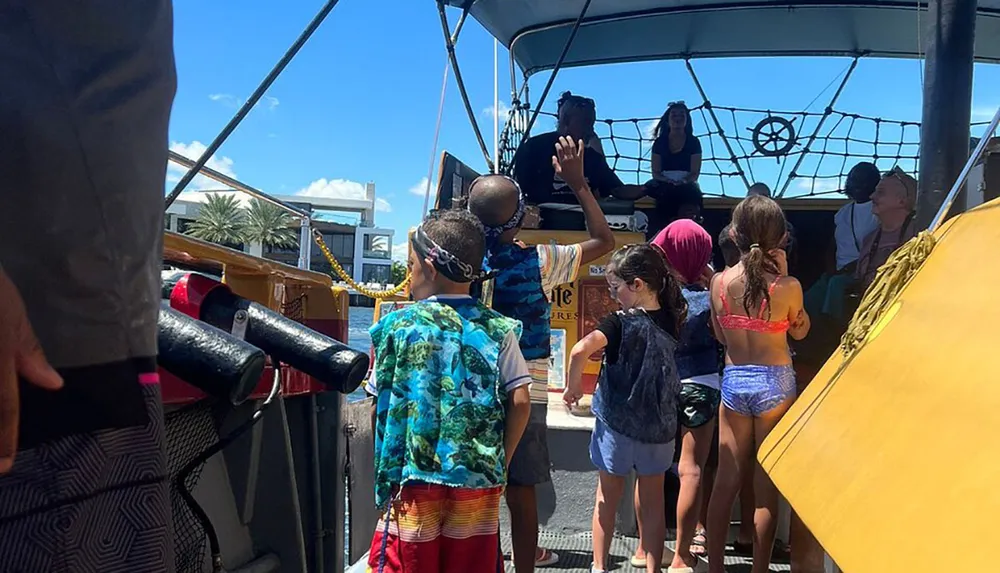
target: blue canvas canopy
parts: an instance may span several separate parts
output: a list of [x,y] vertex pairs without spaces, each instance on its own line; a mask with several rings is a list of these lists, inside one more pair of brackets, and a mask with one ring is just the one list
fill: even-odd
[[[919,57],[920,41],[927,42],[930,17],[924,4],[918,15],[917,3],[885,0],[820,0],[723,2],[712,0],[593,0],[563,65],[580,66],[619,62],[684,58],[767,56],[836,56]],[[469,13],[488,31],[510,49],[517,64],[526,75],[554,68],[586,0],[475,0]],[[978,0],[975,52],[976,61],[1000,63],[1000,0]],[[469,0],[447,0],[449,5],[461,7]]]

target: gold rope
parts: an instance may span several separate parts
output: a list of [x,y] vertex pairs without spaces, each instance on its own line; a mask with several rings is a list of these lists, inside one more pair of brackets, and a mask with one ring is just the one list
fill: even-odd
[[840,349],[847,357],[859,348],[871,330],[907,283],[918,270],[930,254],[936,243],[934,235],[927,231],[923,231],[900,247],[891,255],[885,264],[878,268],[873,283],[866,291],[841,341]]
[[356,283],[347,272],[343,268],[326,245],[321,233],[317,230],[313,228],[313,237],[323,254],[339,277],[356,291],[371,298],[379,300],[395,296],[402,292],[407,286],[410,280],[409,272],[404,281],[390,290],[382,291],[376,291],[368,289]]

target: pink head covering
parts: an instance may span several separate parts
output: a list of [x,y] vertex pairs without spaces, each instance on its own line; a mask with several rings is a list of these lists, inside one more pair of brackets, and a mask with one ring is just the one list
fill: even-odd
[[691,219],[678,219],[659,232],[650,243],[659,248],[665,255],[668,262],[687,284],[693,284],[698,282],[711,258],[712,254],[712,238],[706,230]]

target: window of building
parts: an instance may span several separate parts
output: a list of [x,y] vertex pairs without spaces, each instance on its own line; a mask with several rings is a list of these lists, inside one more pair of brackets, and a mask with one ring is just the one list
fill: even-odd
[[385,283],[391,283],[391,265],[373,264],[364,264],[362,268],[362,282]]
[[354,242],[355,238],[353,234],[337,233],[323,233],[323,238],[331,252],[339,260],[347,259],[353,261],[354,251]]
[[391,238],[385,235],[367,234],[364,237],[364,242],[363,257],[368,258],[385,259],[387,260],[391,258]]

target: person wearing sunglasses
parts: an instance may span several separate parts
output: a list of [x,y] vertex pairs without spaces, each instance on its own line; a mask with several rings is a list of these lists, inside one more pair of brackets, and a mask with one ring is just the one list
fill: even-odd
[[[552,160],[559,137],[569,137],[575,142],[582,141],[585,147],[584,158],[584,173],[589,187],[597,198],[613,197],[633,201],[645,195],[644,187],[636,185],[625,185],[609,165],[601,152],[589,143],[595,139],[594,126],[596,119],[595,103],[592,99],[565,92],[559,100],[557,130],[540,134],[523,141],[515,154],[513,176],[523,191],[526,204],[535,205],[548,210],[576,212],[579,216],[576,226],[582,229],[584,220],[578,199],[571,188],[555,169]],[[548,228],[543,211],[542,228]]]
[[896,249],[916,234],[917,229],[913,221],[917,194],[917,180],[897,166],[883,175],[871,197],[872,213],[878,219],[879,227],[865,239],[860,252],[855,276],[859,282],[859,292],[863,293],[874,280],[877,269],[884,264]]

